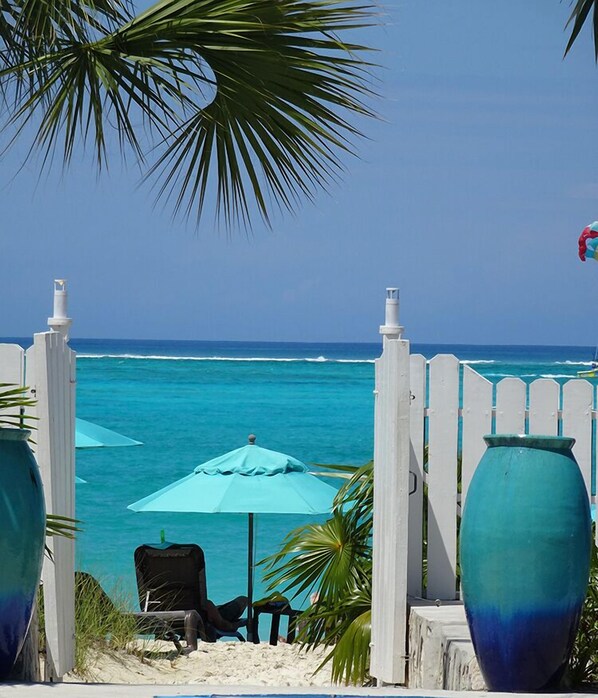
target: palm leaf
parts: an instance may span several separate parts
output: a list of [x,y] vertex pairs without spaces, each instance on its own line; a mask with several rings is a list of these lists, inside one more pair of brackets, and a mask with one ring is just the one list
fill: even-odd
[[269,583],[269,590],[279,587],[284,593],[290,590],[297,596],[316,589],[321,597],[337,598],[344,595],[351,587],[356,574],[356,561],[365,553],[361,541],[355,540],[347,521],[342,515],[336,514],[323,524],[309,524],[293,531],[284,539],[281,551],[260,562],[267,571],[263,579]]
[[8,383],[0,383],[0,426],[27,429],[33,429],[34,427],[30,422],[38,418],[25,413],[26,408],[35,406],[36,401],[28,397],[29,391],[29,387],[23,387]]
[[65,0],[53,0],[47,16],[33,18],[39,42],[28,40],[28,31],[9,24],[0,30],[0,41],[27,46],[23,52],[13,51],[0,73],[0,85],[14,98],[10,122],[16,126],[15,141],[29,121],[38,124],[34,146],[43,150],[45,163],[51,162],[58,148],[67,164],[77,144],[92,142],[98,167],[106,163],[108,132],[116,133],[124,158],[130,152],[139,163],[150,151],[155,159],[149,170],[158,198],[173,203],[175,213],[200,217],[207,196],[214,196],[218,213],[230,225],[234,219],[249,224],[256,212],[268,221],[271,209],[294,209],[301,198],[313,198],[317,189],[326,188],[342,174],[342,153],[353,153],[352,140],[361,134],[348,117],[373,115],[366,102],[372,96],[370,65],[363,57],[367,47],[340,39],[340,34],[370,25],[374,14],[369,1],[341,0],[161,0],[135,18],[108,32],[111,22],[127,16],[117,0],[97,0],[99,4],[75,5],[81,16]]
[[[46,526],[45,533],[47,537],[52,537],[56,536],[74,540],[76,534],[82,530],[77,525],[81,522],[77,519],[55,514],[46,514]],[[45,552],[49,559],[53,561],[53,554],[47,543],[45,546]]]
[[571,34],[565,50],[565,55],[567,55],[580,33],[591,11],[593,11],[593,34],[595,53],[595,58],[598,62],[598,4],[597,0],[576,0],[574,7],[568,21],[567,26],[572,25],[571,30]]
[[333,682],[346,684],[361,685],[367,682],[369,675],[371,632],[371,610],[367,610],[354,619],[340,638],[332,654],[332,670],[331,677]]

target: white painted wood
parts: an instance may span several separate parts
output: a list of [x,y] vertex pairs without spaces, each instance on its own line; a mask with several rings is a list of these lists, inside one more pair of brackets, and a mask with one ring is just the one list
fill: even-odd
[[370,673],[379,683],[398,684],[405,682],[407,567],[408,511],[409,505],[409,409],[409,342],[385,337],[382,357],[376,361],[373,545],[372,606],[372,641]]
[[[15,344],[0,344],[0,383],[9,384],[20,387],[24,385],[24,352],[23,348]],[[6,411],[6,414],[19,414],[19,408]],[[5,387],[0,390],[7,390],[11,388]]]
[[526,401],[526,385],[520,378],[506,378],[499,381],[496,387],[495,432],[496,434],[525,434]]
[[573,379],[564,384],[562,391],[562,435],[573,437],[576,441],[573,448],[573,453],[579,465],[588,492],[588,496],[591,500],[592,450],[592,411],[594,403],[594,387],[586,380]]
[[426,597],[447,600],[456,598],[457,516],[457,461],[459,382],[459,360],[451,355],[438,355],[430,361],[429,382],[428,447],[428,555]]
[[559,399],[560,388],[558,383],[552,379],[541,378],[532,382],[529,388],[529,422],[528,433],[539,435],[558,435],[558,421]]
[[423,567],[423,529],[424,475],[424,418],[426,403],[426,358],[421,355],[411,355],[410,360],[410,389],[411,393],[410,420],[410,461],[409,468],[410,472],[408,566],[408,595],[415,597],[422,597]]
[[[75,390],[75,356],[59,332],[47,332],[34,335],[34,344],[27,352],[26,378],[35,392],[37,403],[38,428],[36,434],[36,458],[40,467],[48,513],[71,517],[75,516],[74,497],[75,465],[74,452]],[[53,555],[53,562],[45,558],[42,573],[43,583],[47,654],[46,659],[46,673],[49,678],[60,678],[74,667],[74,541],[61,537],[52,537],[47,541]]]
[[493,408],[492,395],[493,387],[491,382],[476,372],[469,365],[463,365],[462,442],[462,470],[461,507],[464,506],[468,489],[475,470],[484,452],[486,447],[483,437],[492,432],[492,416]]
[[0,344],[0,383],[9,383],[22,386],[24,378],[24,351],[21,346],[14,344]]
[[[505,378],[497,384],[495,406],[492,406],[492,384],[467,365],[463,367],[462,399],[461,417],[459,418],[459,384],[457,363],[455,357],[437,356],[430,363],[428,416],[428,439],[429,449],[428,472],[425,476],[428,486],[428,586],[426,593],[428,598],[452,599],[456,583],[454,560],[456,493],[456,452],[460,424],[463,465],[462,476],[462,504],[475,469],[485,449],[482,437],[487,433],[511,433],[562,434],[576,438],[574,450],[589,492],[592,487],[591,465],[598,445],[592,434],[596,420],[594,388],[585,380],[573,379],[561,387],[551,379],[539,379],[530,385],[528,409],[527,385],[520,378]],[[425,430],[416,396],[426,392],[424,361],[421,357],[411,357],[411,392],[414,397],[411,408],[411,471],[416,467],[415,454],[423,450]],[[421,548],[421,520],[418,516],[419,500],[412,495],[410,499],[409,561],[410,570],[420,570],[414,559]],[[417,597],[416,572],[410,579],[409,593]]]

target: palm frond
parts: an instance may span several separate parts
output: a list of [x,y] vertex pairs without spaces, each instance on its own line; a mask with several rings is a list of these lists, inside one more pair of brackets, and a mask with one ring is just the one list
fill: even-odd
[[295,596],[317,589],[319,596],[337,598],[344,595],[351,588],[356,572],[356,563],[365,553],[362,542],[354,538],[346,520],[342,515],[336,514],[323,524],[310,524],[294,530],[284,540],[280,551],[261,562],[267,571],[263,579],[269,583],[269,590],[279,588],[284,593],[291,590]]
[[[366,49],[360,45],[340,42],[336,32],[363,26],[368,15],[368,7],[342,2],[316,2],[255,0],[248,2],[240,13],[235,2],[205,1],[202,12],[210,5],[214,20],[197,22],[194,48],[206,61],[214,75],[216,94],[210,104],[201,108],[180,127],[149,173],[159,178],[158,197],[174,200],[175,212],[200,215],[209,187],[211,171],[216,170],[216,198],[219,212],[229,225],[233,217],[249,223],[252,213],[250,199],[255,203],[261,216],[268,221],[270,207],[292,210],[301,198],[312,198],[319,188],[325,188],[339,177],[342,169],[338,152],[352,152],[350,140],[359,133],[342,115],[346,114],[373,115],[363,101],[372,94],[368,78],[369,65],[360,57]],[[192,16],[196,1],[180,2]]]
[[55,514],[46,514],[46,536],[57,536],[74,539],[76,533],[82,531],[78,526],[80,521],[73,518]]
[[370,660],[371,624],[371,608],[352,620],[348,627],[339,639],[332,653],[332,668],[331,677],[333,682],[356,685],[362,685],[368,681]]
[[[175,213],[199,218],[208,195],[215,197],[218,214],[230,225],[234,219],[249,224],[256,210],[267,221],[272,208],[293,210],[300,200],[331,184],[342,174],[342,154],[353,153],[353,139],[361,134],[348,118],[374,115],[366,103],[372,95],[370,65],[363,57],[368,48],[339,38],[342,32],[354,32],[372,23],[374,13],[369,1],[343,0],[164,0],[110,32],[104,16],[117,20],[125,16],[116,0],[91,0],[85,5],[52,0],[56,13],[65,12],[66,19],[44,16],[30,19],[43,27],[33,33],[42,37],[39,44],[27,38],[27,31],[10,24],[0,28],[0,41],[27,46],[23,53],[14,52],[0,72],[0,85],[15,98],[10,117],[18,138],[29,121],[37,122],[36,148],[41,148],[47,163],[60,147],[62,160],[68,163],[77,143],[93,142],[96,163],[101,167],[106,161],[108,132],[116,134],[123,155],[130,151],[139,162],[150,150],[155,160],[149,171],[158,199],[172,202]],[[54,33],[51,41],[46,38],[45,22]],[[86,15],[73,18],[74,6]],[[24,0],[36,6],[40,0]]]
[[[82,530],[78,527],[80,521],[73,518],[55,514],[46,514],[46,526],[45,533],[46,537],[52,537],[56,536],[74,540],[76,534]],[[46,556],[53,562],[53,552],[46,542],[44,547]]]
[[29,387],[23,387],[8,383],[0,383],[0,426],[27,429],[31,429],[35,427],[30,423],[38,418],[27,414],[24,410],[35,405],[36,401],[28,397],[29,391]]
[[595,54],[595,58],[598,62],[598,0],[576,0],[571,14],[566,26],[572,25],[571,30],[571,34],[565,50],[565,55],[567,55],[578,37],[591,11],[593,11],[593,17],[592,21],[593,29],[593,35]]

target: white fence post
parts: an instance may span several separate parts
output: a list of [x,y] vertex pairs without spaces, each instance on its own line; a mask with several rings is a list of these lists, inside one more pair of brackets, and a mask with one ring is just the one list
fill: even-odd
[[371,675],[377,679],[378,684],[396,684],[405,682],[407,566],[410,444],[409,437],[410,390],[409,385],[409,343],[401,338],[402,330],[398,321],[398,289],[387,289],[386,320],[380,330],[384,337],[383,355],[376,362],[374,473],[373,551]]
[[[34,334],[34,345],[27,350],[26,380],[37,402],[35,413],[38,418],[35,440],[35,454],[43,481],[47,513],[74,518],[75,512],[74,490],[75,474],[74,439],[75,399],[75,355],[59,331]],[[42,572],[46,637],[46,679],[57,680],[74,667],[74,540],[56,536],[46,539],[54,560],[45,559]]]
[[[43,482],[47,513],[75,518],[75,457],[74,453],[75,435],[75,353],[67,345],[68,333],[71,321],[66,315],[67,299],[65,281],[55,281],[53,317],[48,319],[48,324],[56,331],[34,334],[34,344],[26,351],[25,380],[38,404],[30,412],[37,417],[34,450]],[[58,680],[74,667],[74,551],[75,541],[62,537],[51,537],[46,541],[54,559],[44,558],[42,574],[46,638],[45,679]]]

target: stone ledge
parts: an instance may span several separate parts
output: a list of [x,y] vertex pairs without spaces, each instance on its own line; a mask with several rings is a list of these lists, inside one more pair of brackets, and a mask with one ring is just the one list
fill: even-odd
[[466,690],[477,691],[486,689],[474,652],[462,602],[442,602],[440,606],[430,601],[409,599],[408,646],[408,687],[460,691]]

